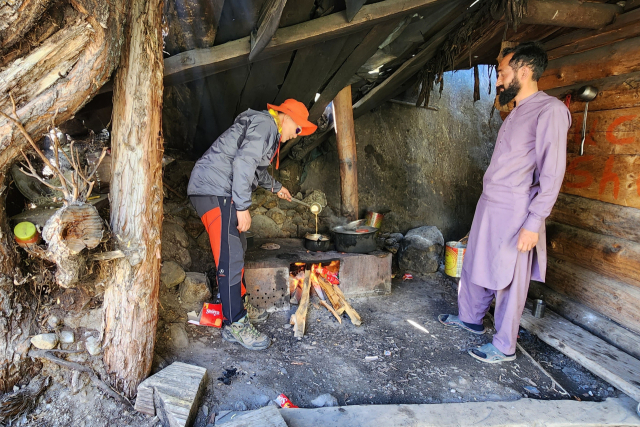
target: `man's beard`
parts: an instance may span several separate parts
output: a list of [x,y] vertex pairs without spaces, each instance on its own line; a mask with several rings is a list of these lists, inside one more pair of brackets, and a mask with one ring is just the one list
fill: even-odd
[[520,81],[515,76],[510,85],[499,93],[499,97],[498,100],[501,106],[507,105],[510,102],[516,97],[521,89]]

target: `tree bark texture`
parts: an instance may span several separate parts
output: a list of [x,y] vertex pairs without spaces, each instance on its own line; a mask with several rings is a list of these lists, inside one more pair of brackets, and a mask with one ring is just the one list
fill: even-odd
[[29,338],[31,325],[35,312],[27,305],[21,304],[18,299],[19,290],[14,279],[21,279],[16,275],[18,262],[16,246],[8,236],[12,235],[5,209],[6,203],[6,187],[8,183],[8,172],[0,174],[0,232],[1,236],[0,245],[0,392],[11,391],[12,387],[28,372],[32,365],[32,360],[26,356],[30,343]]
[[138,385],[150,372],[155,340],[161,254],[162,196],[162,173],[161,162],[163,150],[162,127],[163,71],[161,24],[162,12],[162,0],[133,0],[120,65],[115,77],[112,143],[111,226],[116,240],[116,249],[123,251],[126,257],[115,261],[112,279],[104,297],[104,323],[105,327],[104,360],[113,385],[129,397],[135,396]]
[[[123,25],[128,5],[127,0],[70,0],[70,8],[67,4],[50,6],[68,9],[62,26],[52,25],[50,21],[43,23],[48,28],[44,35],[53,33],[43,41],[38,19],[27,17],[18,10],[13,14],[6,13],[8,19],[6,30],[2,30],[2,41],[9,40],[14,28],[23,34],[29,29],[23,39],[30,40],[31,34],[35,34],[35,46],[14,41],[14,45],[4,44],[2,56],[14,58],[10,63],[0,63],[0,109],[9,114],[11,110],[11,102],[8,95],[12,94],[18,106],[17,113],[29,134],[37,138],[44,133],[54,117],[56,125],[68,120],[97,93],[99,89],[109,78],[118,62],[122,40]],[[26,140],[8,120],[0,117],[0,171],[4,171],[27,145]],[[24,0],[22,4],[44,4],[44,1]],[[5,6],[0,9],[0,15],[4,10]]]
[[[118,62],[128,2],[124,0],[18,0],[0,4],[0,110],[11,115],[11,93],[17,103],[17,112],[28,133],[39,139],[53,122],[60,124],[69,119],[98,92],[99,88],[108,80]],[[5,204],[6,177],[12,164],[19,158],[21,149],[27,149],[27,141],[10,120],[0,117],[0,391],[9,391],[32,366],[31,359],[27,357],[30,329],[35,310],[19,298],[24,292],[20,285],[17,254],[4,208]]]
[[358,219],[358,198],[357,175],[357,160],[355,134],[353,114],[351,86],[347,86],[338,93],[334,100],[334,116],[339,164],[341,183],[341,214],[351,221]]

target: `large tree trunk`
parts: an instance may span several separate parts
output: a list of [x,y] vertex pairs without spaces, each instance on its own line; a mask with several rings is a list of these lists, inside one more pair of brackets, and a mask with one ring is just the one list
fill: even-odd
[[0,392],[4,393],[11,390],[14,385],[22,378],[32,365],[31,360],[27,355],[29,344],[30,327],[35,313],[27,305],[20,304],[18,296],[20,292],[14,279],[21,279],[17,269],[18,261],[16,246],[10,238],[12,236],[5,210],[7,174],[0,174]]
[[133,0],[120,65],[115,78],[112,143],[111,226],[119,249],[126,253],[126,258],[115,261],[111,284],[105,293],[104,306],[105,337],[104,361],[113,384],[128,397],[135,396],[138,385],[150,372],[156,333],[160,266],[160,240],[162,220],[162,174],[161,163],[163,147],[161,130],[163,81],[163,67],[161,30],[162,0]]
[[[128,0],[63,0],[55,2],[50,0],[18,0],[0,5],[0,110],[7,114],[12,114],[10,94],[16,99],[18,116],[28,132],[39,140],[53,121],[57,124],[67,121],[98,92],[99,88],[108,80],[118,62],[128,4]],[[28,349],[28,338],[36,304],[21,303],[24,292],[14,279],[19,274],[17,253],[4,209],[7,183],[6,178],[21,149],[27,149],[27,141],[17,128],[7,119],[0,116],[0,391],[7,391],[22,377],[31,364],[25,354]]]

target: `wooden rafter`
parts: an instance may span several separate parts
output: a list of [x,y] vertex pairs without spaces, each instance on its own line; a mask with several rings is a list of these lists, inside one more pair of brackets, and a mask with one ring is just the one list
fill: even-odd
[[[421,70],[425,63],[433,57],[450,32],[458,26],[464,19],[466,10],[470,2],[464,1],[458,3],[457,7],[452,12],[440,15],[439,23],[449,22],[440,31],[423,45],[421,51],[401,65],[395,72],[380,84],[374,88],[354,105],[354,118],[374,108],[387,99],[389,99],[397,89],[399,87],[410,78]],[[455,19],[451,20],[451,16],[457,16]]]
[[[299,24],[277,30],[274,36],[256,60],[265,59],[289,51],[357,32],[387,20],[401,17],[435,3],[439,1],[444,3],[444,0],[387,0],[373,4],[363,6],[352,22],[347,22],[345,14],[339,13],[329,15]],[[198,79],[249,63],[250,43],[250,36],[206,49],[197,49],[181,53],[165,60],[165,85],[184,83]]]
[[347,22],[351,22],[355,16],[360,10],[366,1],[367,0],[346,0],[346,10]]
[[271,40],[275,33],[279,25],[281,16],[287,0],[268,0],[263,6],[258,23],[257,28],[252,31],[250,38],[250,46],[249,61],[252,62],[264,49]]

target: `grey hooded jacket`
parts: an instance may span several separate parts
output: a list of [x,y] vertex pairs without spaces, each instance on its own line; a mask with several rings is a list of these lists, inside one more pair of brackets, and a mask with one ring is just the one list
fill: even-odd
[[189,196],[231,196],[237,211],[247,210],[251,205],[251,193],[259,186],[274,192],[279,191],[283,186],[266,172],[277,150],[280,137],[277,126],[272,116],[266,111],[261,112],[250,109],[238,115],[231,127],[218,137],[214,143],[196,163],[191,174],[187,191]]

